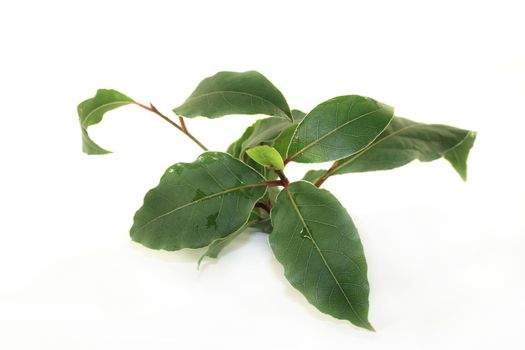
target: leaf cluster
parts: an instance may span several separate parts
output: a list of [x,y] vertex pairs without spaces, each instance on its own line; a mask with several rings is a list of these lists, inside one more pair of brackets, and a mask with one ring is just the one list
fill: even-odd
[[[357,95],[338,96],[320,103],[308,113],[290,108],[282,93],[263,75],[254,71],[244,72],[220,72],[203,80],[181,105],[173,109],[178,122],[163,114],[154,106],[142,104],[115,90],[99,89],[95,96],[79,104],[78,113],[81,128],[83,151],[88,154],[110,153],[89,138],[88,127],[101,122],[106,112],[121,106],[133,104],[158,115],[173,125],[205,151],[193,163],[176,163],[167,169],[156,187],[147,192],[142,207],[136,212],[130,233],[133,240],[149,248],[173,251],[185,248],[208,248],[199,262],[205,257],[217,258],[223,248],[249,227],[269,234],[269,241],[276,259],[282,264],[286,279],[321,311],[360,327],[373,330],[368,318],[368,304],[369,289],[366,260],[357,229],[347,211],[334,195],[319,187],[331,176],[351,173],[395,169],[416,160],[426,162],[445,158],[465,181],[467,176],[467,158],[476,136],[475,132],[438,124],[423,124],[395,115],[392,107],[370,98]],[[217,118],[230,114],[243,115],[263,115],[223,152],[209,151],[186,127],[186,118],[202,117]],[[319,163],[334,161],[329,169],[308,171],[301,180],[291,182],[284,173],[288,162]]]

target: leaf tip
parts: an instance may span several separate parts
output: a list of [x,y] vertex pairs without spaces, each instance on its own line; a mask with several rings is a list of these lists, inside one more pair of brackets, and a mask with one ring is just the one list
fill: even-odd
[[376,329],[367,321],[366,325],[364,325],[361,327],[367,330],[372,332],[376,332]]

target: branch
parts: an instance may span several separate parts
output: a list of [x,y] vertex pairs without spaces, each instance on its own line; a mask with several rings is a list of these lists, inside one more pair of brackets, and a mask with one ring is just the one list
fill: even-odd
[[202,150],[207,151],[208,151],[208,148],[206,147],[188,131],[184,122],[181,116],[179,116],[179,121],[181,122],[181,126],[180,126],[168,117],[161,113],[154,105],[150,103],[150,106],[147,106],[140,103],[135,102],[135,104],[147,110],[156,114],[186,135],[188,137],[198,145]]

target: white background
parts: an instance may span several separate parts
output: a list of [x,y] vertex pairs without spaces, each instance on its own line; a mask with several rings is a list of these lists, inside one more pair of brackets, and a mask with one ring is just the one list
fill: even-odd
[[[525,345],[523,319],[525,312],[525,222],[524,149],[525,55],[523,10],[515,3],[500,1],[332,2],[170,1],[4,1],[0,3],[0,180],[0,349],[332,349],[523,349]],[[82,153],[75,105],[94,94],[97,88],[115,88],[144,103],[153,102],[165,113],[183,101],[201,79],[222,70],[240,71],[258,69],[282,90],[292,107],[308,110],[328,98],[345,94],[364,94],[396,107],[397,114],[419,121],[445,123],[478,131],[478,137],[469,162],[469,181],[464,184],[446,162],[416,163],[394,171],[351,175],[328,179],[325,186],[339,197],[359,228],[369,265],[370,319],[378,332],[372,334],[320,313],[284,280],[282,268],[274,259],[264,234],[243,235],[220,259],[197,271],[195,262],[202,251],[156,252],[131,242],[127,234],[135,211],[140,207],[145,192],[156,184],[164,169],[176,162],[194,160],[200,152],[194,144],[158,117],[131,106],[116,110],[90,131],[94,140],[114,154],[89,157]],[[255,117],[233,116],[218,120],[191,119],[187,126],[212,149],[223,150]],[[288,177],[297,179],[307,167],[291,164]]]

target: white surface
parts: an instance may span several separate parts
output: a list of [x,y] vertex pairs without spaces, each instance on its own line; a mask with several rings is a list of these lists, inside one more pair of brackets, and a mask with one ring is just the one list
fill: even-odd
[[[0,3],[1,182],[0,277],[0,349],[332,349],[524,349],[523,318],[525,311],[525,193],[523,164],[525,75],[524,24],[519,2],[362,2],[273,2],[194,1],[190,2],[30,1]],[[360,231],[369,265],[370,319],[378,332],[369,333],[315,311],[285,280],[263,234],[245,235],[216,262],[197,272],[195,262],[200,252],[167,253],[149,250],[131,242],[127,233],[145,192],[156,184],[163,170],[174,162],[194,160],[200,149],[159,118],[130,106],[116,111],[91,131],[94,140],[116,153],[92,158],[81,153],[76,105],[102,87],[118,89],[140,101],[153,103],[166,112],[183,100],[201,79],[220,70],[260,70],[281,89],[292,106],[306,110],[330,97],[352,93],[367,95],[397,107],[397,114],[425,122],[446,123],[478,131],[478,139],[471,154],[469,181],[464,185],[445,161],[412,165],[390,172],[350,175],[328,180],[326,184],[346,206]],[[211,148],[221,150],[251,122],[253,117],[231,117],[216,121],[190,120],[187,126]],[[288,170],[291,178],[298,178],[303,167],[295,165]]]

